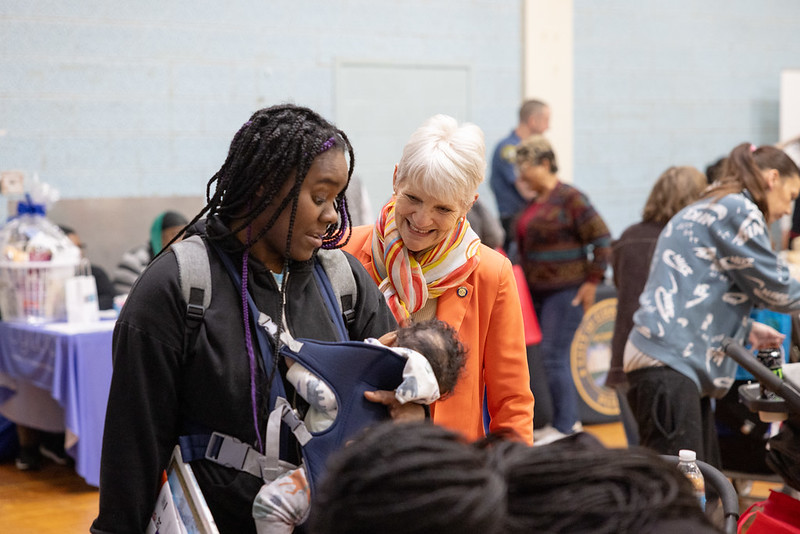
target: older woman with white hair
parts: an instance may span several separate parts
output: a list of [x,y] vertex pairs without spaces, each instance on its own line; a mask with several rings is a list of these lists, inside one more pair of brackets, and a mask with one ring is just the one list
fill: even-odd
[[482,244],[467,220],[466,213],[478,197],[477,188],[484,179],[486,163],[483,131],[473,123],[460,125],[451,116],[437,115],[428,120],[412,134],[395,169],[393,178],[394,194],[381,210],[376,225],[355,228],[345,249],[359,259],[378,285],[399,324],[436,317],[454,327],[469,352],[463,374],[452,395],[430,407],[433,422],[460,432],[471,440],[484,436],[483,406],[485,397],[492,432],[513,431],[524,441],[532,444],[533,396],[530,389],[521,309],[511,264],[505,257]]

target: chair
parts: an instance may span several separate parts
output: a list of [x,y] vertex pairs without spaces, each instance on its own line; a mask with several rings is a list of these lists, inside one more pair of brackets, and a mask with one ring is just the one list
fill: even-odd
[[[733,485],[723,473],[716,468],[702,461],[698,460],[696,462],[704,478],[706,486],[710,486],[714,488],[719,495],[722,505],[724,516],[724,529],[727,534],[736,534],[739,515],[739,500],[738,495]],[[671,455],[662,455],[662,459],[676,466],[679,460],[677,456]]]

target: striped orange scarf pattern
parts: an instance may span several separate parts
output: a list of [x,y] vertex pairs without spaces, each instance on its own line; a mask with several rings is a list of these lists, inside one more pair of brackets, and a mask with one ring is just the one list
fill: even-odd
[[429,298],[437,298],[447,290],[461,284],[477,266],[480,260],[479,251],[480,239],[472,229],[465,217],[459,220],[449,235],[436,246],[415,256],[406,248],[396,225],[395,214],[395,200],[391,199],[382,209],[380,216],[373,229],[372,244],[373,268],[371,274],[399,324],[403,324],[410,315],[423,307]]

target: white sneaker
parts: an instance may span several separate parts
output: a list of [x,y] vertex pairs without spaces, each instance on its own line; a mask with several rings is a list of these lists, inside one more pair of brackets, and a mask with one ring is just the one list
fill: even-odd
[[549,424],[541,428],[534,430],[534,446],[545,445],[566,437],[567,435],[559,431]]

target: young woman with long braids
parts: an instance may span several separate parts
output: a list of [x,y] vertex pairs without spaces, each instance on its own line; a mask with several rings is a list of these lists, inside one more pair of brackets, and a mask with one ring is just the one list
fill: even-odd
[[704,462],[720,467],[720,455],[710,398],[722,397],[734,381],[736,363],[722,352],[721,343],[727,335],[743,343],[750,342],[754,349],[779,345],[784,336],[770,327],[750,320],[749,314],[754,304],[780,312],[800,311],[800,283],[791,278],[788,267],[771,248],[768,225],[791,211],[793,202],[800,192],[800,171],[788,156],[778,148],[743,143],[732,150],[721,176],[699,200],[680,211],[667,223],[657,242],[649,275],[634,315],[634,325],[623,353],[624,368],[630,387],[627,396],[639,428],[641,444],[664,454],[677,455],[680,449],[693,449]]
[[[257,111],[235,134],[226,161],[207,184],[207,204],[185,229],[187,234],[199,234],[207,245],[213,295],[195,336],[187,335],[186,302],[182,295],[176,259],[169,249],[156,258],[135,284],[117,323],[113,343],[114,369],[106,417],[101,474],[99,515],[90,529],[95,533],[143,533],[156,501],[161,475],[180,436],[199,432],[228,434],[263,453],[271,376],[286,373],[285,363],[276,357],[271,365],[264,364],[252,330],[245,289],[233,282],[221,259],[226,255],[245,282],[256,307],[293,336],[332,341],[339,339],[333,321],[320,320],[327,309],[312,272],[318,248],[339,248],[349,237],[349,220],[344,193],[353,169],[353,150],[345,134],[310,109],[285,104]],[[263,479],[200,458],[191,465],[221,533],[256,532],[251,509]],[[351,339],[378,337],[397,326],[372,280],[357,261],[347,256],[357,287],[354,318],[348,327]],[[418,406],[390,407],[392,414],[424,418],[423,408]],[[377,392],[370,400],[390,402],[393,392]]]

